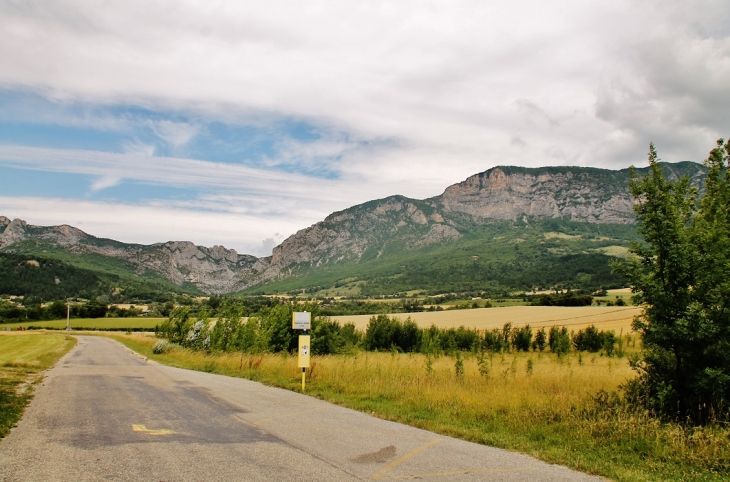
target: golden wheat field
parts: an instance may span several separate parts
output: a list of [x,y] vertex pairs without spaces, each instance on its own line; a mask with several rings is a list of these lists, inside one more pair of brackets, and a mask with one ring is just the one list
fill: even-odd
[[[482,330],[502,327],[506,323],[511,323],[516,327],[528,324],[534,328],[557,326],[564,326],[577,330],[593,325],[602,330],[613,330],[617,333],[623,330],[624,334],[630,332],[633,318],[641,312],[641,307],[630,306],[618,307],[593,306],[583,307],[552,307],[530,306],[516,306],[512,307],[501,307],[414,313],[393,315],[403,319],[409,317],[422,327],[436,326],[446,328],[463,326]],[[353,322],[358,329],[365,330],[372,315],[349,315],[331,317],[342,323]]]

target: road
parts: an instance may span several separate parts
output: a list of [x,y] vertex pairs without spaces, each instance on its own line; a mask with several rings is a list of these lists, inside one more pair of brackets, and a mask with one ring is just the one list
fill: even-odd
[[60,360],[37,389],[35,397],[19,424],[0,444],[0,481],[305,481],[391,480],[414,479],[429,481],[585,481],[598,479],[558,466],[546,464],[526,456],[463,441],[384,420],[289,391],[268,387],[252,381],[162,366],[145,360],[114,340],[79,336],[78,346]]

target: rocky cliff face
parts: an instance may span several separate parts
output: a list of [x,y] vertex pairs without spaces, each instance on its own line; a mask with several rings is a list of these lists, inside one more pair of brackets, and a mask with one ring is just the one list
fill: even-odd
[[460,183],[447,188],[440,198],[443,208],[449,211],[465,213],[477,218],[489,218],[507,220],[515,220],[525,216],[540,218],[566,218],[572,221],[583,222],[621,224],[633,222],[632,198],[625,189],[613,189],[614,186],[601,184],[601,177],[589,172],[573,171],[568,168],[552,173],[542,172],[505,172],[505,168],[496,168],[473,176]]
[[[127,244],[96,238],[70,226],[39,227],[27,225],[23,220],[0,217],[0,242],[3,249],[25,239],[38,239],[53,243],[75,253],[94,253],[129,261],[140,273],[150,269],[178,285],[188,281],[207,293],[224,293],[244,289],[270,280],[281,279],[326,265],[341,263],[362,263],[380,258],[385,252],[394,253],[421,248],[432,244],[453,242],[468,233],[470,229],[491,219],[514,220],[560,218],[578,222],[610,224],[629,224],[634,222],[631,198],[627,191],[629,172],[577,167],[555,167],[531,169],[514,167],[496,167],[447,188],[442,195],[426,200],[416,200],[398,196],[368,202],[330,215],[322,221],[296,233],[274,249],[271,257],[257,258],[218,246],[207,248],[188,242],[168,242],[148,246]],[[671,179],[687,175],[699,186],[706,170],[699,163],[664,164],[665,173]]]
[[247,255],[239,255],[236,251],[217,246],[210,248],[199,246],[187,241],[162,243],[150,245],[127,244],[111,240],[94,237],[78,229],[67,225],[46,227],[29,225],[25,221],[18,219],[12,221],[2,216],[0,223],[4,228],[0,233],[0,246],[12,252],[12,245],[27,240],[39,240],[54,244],[76,254],[92,253],[129,262],[140,275],[150,270],[179,285],[189,281],[202,291],[209,293],[226,293],[234,290],[238,285],[246,285],[245,280],[257,273],[255,266],[261,267],[256,257]]
[[[578,167],[555,167],[543,168],[495,167],[447,188],[442,195],[422,201],[395,196],[359,205],[330,215],[325,220],[294,234],[274,249],[272,256],[263,270],[248,281],[251,286],[267,281],[296,274],[296,268],[312,268],[335,263],[356,263],[378,258],[390,247],[396,244],[399,249],[416,249],[436,243],[447,243],[460,238],[471,229],[470,224],[483,223],[491,219],[507,220],[563,218],[571,221],[607,224],[634,224],[633,201],[628,191],[629,169],[617,171]],[[687,175],[699,186],[706,170],[699,163],[664,164],[665,173],[670,180]],[[646,169],[638,169],[637,174],[641,175]]]
[[[556,167],[532,169],[511,167],[496,167],[487,171],[472,176],[460,183],[448,187],[442,195],[433,199],[447,211],[464,213],[480,219],[491,219],[514,220],[527,216],[538,218],[562,218],[578,222],[610,224],[634,224],[633,202],[628,190],[629,170],[612,171],[603,169],[576,167]],[[664,173],[671,181],[687,174],[695,185],[699,186],[704,178],[705,169],[699,164],[688,162],[673,164],[663,164]],[[646,169],[638,169],[637,173],[642,174]]]

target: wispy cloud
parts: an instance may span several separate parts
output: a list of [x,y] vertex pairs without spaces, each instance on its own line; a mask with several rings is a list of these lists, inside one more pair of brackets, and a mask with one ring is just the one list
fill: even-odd
[[140,152],[124,153],[114,153],[94,151],[54,149],[20,146],[0,145],[0,163],[16,168],[81,174],[99,177],[98,186],[109,187],[109,180],[128,179],[146,183],[172,186],[235,190],[244,190],[250,193],[265,194],[277,193],[279,197],[315,198],[319,196],[310,188],[310,183],[316,182],[332,196],[348,196],[334,182],[320,179],[316,180],[299,174],[253,168],[242,165],[166,157],[153,157]]
[[[418,0],[320,3],[281,0],[217,3],[199,1],[129,0],[108,5],[76,0],[0,2],[0,127],[39,129],[26,136],[0,133],[0,167],[82,175],[94,200],[130,183],[187,188],[195,193],[183,199],[144,200],[145,215],[207,212],[243,230],[256,231],[252,249],[266,249],[274,233],[288,233],[317,221],[333,210],[396,193],[420,198],[437,195],[448,185],[499,164],[530,166],[573,164],[618,168],[643,161],[649,140],[656,143],[664,160],[702,159],[714,138],[730,136],[730,32],[726,0],[566,1],[516,0],[507,4],[469,0],[422,2]],[[55,137],[38,134],[49,125],[61,126]],[[51,209],[40,197],[25,200]],[[24,211],[42,217],[42,209]],[[285,227],[270,227],[270,218]],[[231,220],[247,219],[245,227]]]
[[106,176],[102,176],[93,181],[90,187],[91,192],[97,192],[104,189],[118,185],[122,180],[120,177]]
[[[264,7],[252,2],[211,6],[203,2],[175,3],[175,15],[169,15],[170,2],[133,0],[104,7],[71,0],[60,0],[52,6],[38,0],[1,5],[0,26],[5,33],[0,51],[0,84],[35,91],[62,103],[72,99],[111,105],[138,105],[152,110],[187,109],[215,119],[301,118],[364,139],[394,139],[402,146],[419,150],[422,163],[456,162],[473,170],[501,163],[544,164],[546,150],[554,144],[577,154],[576,163],[622,166],[643,158],[647,141],[667,142],[666,156],[685,159],[708,139],[682,138],[682,146],[671,140],[678,126],[690,124],[710,138],[730,129],[724,106],[730,75],[727,67],[730,50],[725,2],[720,0],[627,2],[518,0],[505,7],[479,1],[437,2],[426,5],[416,1],[329,4],[326,8],[284,0],[273,0]],[[195,137],[195,126],[174,121],[155,127],[162,138],[178,148]],[[615,91],[621,79],[631,79],[643,101],[629,103],[632,92]],[[520,99],[529,99],[548,123],[531,122]],[[617,130],[631,131],[640,145],[626,145]],[[526,146],[510,142],[516,132],[529,141]],[[627,112],[655,121],[650,129]],[[386,153],[371,162],[390,162]]]
[[173,147],[180,147],[188,143],[198,132],[198,127],[185,122],[175,122],[168,120],[158,120],[160,121],[149,122],[154,132],[161,138]]

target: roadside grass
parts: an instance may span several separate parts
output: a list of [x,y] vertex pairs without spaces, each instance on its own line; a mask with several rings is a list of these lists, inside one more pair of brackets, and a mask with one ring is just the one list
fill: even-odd
[[35,333],[15,333],[0,333],[0,439],[4,437],[17,422],[22,415],[33,394],[33,385],[39,382],[42,378],[40,372],[49,368],[76,344],[76,338],[61,334]]
[[[72,329],[118,330],[135,329],[154,329],[155,326],[163,322],[166,318],[129,317],[125,318],[72,318],[70,322]],[[0,324],[0,332],[9,328],[13,330],[20,326],[27,328],[31,327],[39,329],[65,329],[67,321],[63,320],[38,321],[19,323],[12,323]]]
[[[456,360],[450,356],[432,357],[420,354],[378,353],[357,351],[350,354],[313,357],[306,387],[307,394],[384,418],[467,440],[532,455],[545,461],[622,481],[682,480],[705,481],[729,480],[730,475],[730,430],[720,425],[698,428],[660,422],[645,413],[632,410],[615,394],[619,386],[634,376],[626,359],[586,353],[574,353],[560,357],[549,353],[510,353],[486,355],[481,364],[475,354],[464,354],[462,376],[455,373]],[[246,378],[295,391],[301,391],[301,380],[296,357],[288,354],[252,354],[230,353],[214,355],[177,348],[163,355],[152,354],[152,348],[157,340],[153,335],[108,335],[153,360],[167,365]]]

